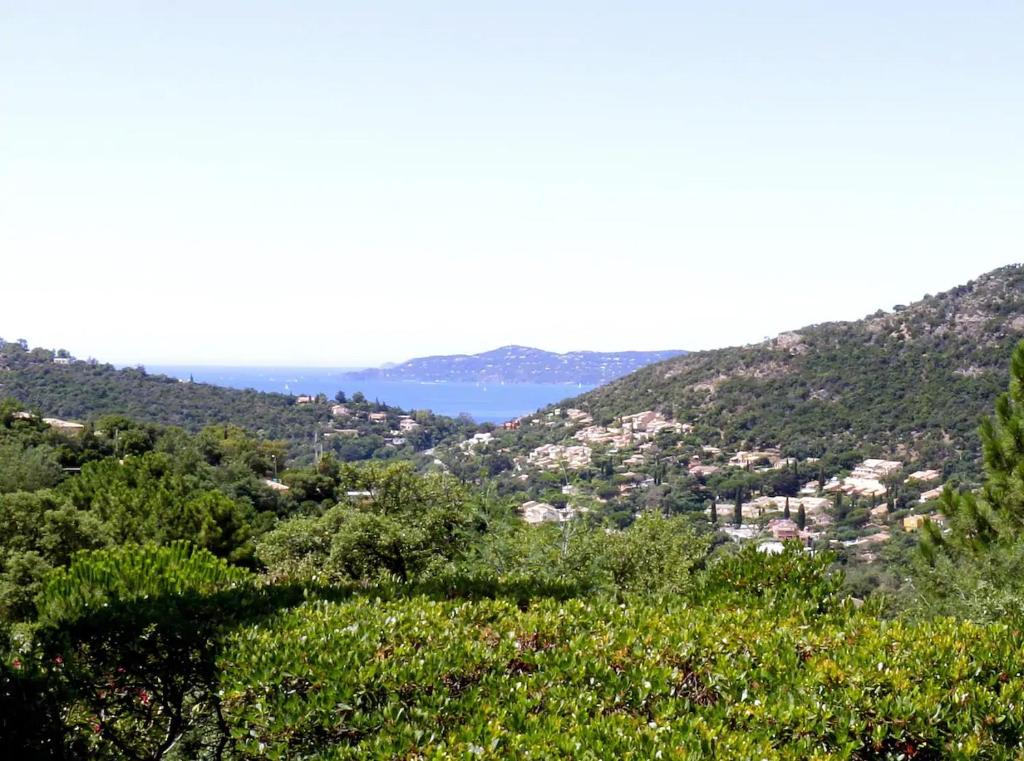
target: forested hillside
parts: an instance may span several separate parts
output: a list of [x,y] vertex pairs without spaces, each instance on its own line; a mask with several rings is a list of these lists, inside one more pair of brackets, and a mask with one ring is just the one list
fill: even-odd
[[784,453],[803,456],[869,445],[932,462],[977,458],[976,423],[1002,385],[1005,359],[1024,332],[1024,269],[1015,264],[989,273],[967,284],[889,312],[879,312],[858,321],[812,325],[756,345],[693,353],[653,365],[568,402],[604,420],[648,409],[661,410],[677,420],[695,424],[707,443],[754,447],[779,445]]
[[[275,393],[234,389],[203,383],[182,382],[169,376],[148,374],[143,368],[119,368],[91,361],[78,361],[42,348],[29,349],[26,343],[0,341],[0,398],[8,397],[45,416],[87,421],[110,414],[123,415],[138,421],[179,427],[194,432],[215,424],[238,425],[263,438],[287,441],[294,447],[303,442],[311,454],[314,438],[326,442],[325,448],[344,460],[390,457],[402,452],[409,454],[426,449],[448,438],[464,436],[476,429],[472,423],[418,411],[414,431],[404,432],[398,445],[390,432],[406,414],[403,410],[353,394],[353,399],[304,398]],[[345,416],[336,415],[339,400],[347,404]],[[371,413],[381,417],[377,423],[370,418]]]
[[14,398],[49,415],[74,419],[87,419],[98,415],[118,413],[140,420],[179,426],[195,431],[209,424],[231,422],[264,432],[272,438],[287,438],[310,433],[318,422],[328,419],[330,414],[326,404],[298,406],[293,397],[249,390],[235,390],[207,384],[187,384],[166,376],[148,374],[141,368],[116,369],[112,365],[81,362],[56,365],[50,352],[39,349],[24,351],[15,343],[6,345],[0,352],[0,395]]

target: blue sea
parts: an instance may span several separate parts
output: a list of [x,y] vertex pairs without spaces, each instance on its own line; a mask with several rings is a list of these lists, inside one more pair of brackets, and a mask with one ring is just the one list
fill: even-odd
[[427,383],[400,381],[352,381],[344,379],[344,374],[360,368],[236,367],[218,366],[146,365],[149,374],[162,374],[181,379],[192,377],[194,381],[236,388],[296,394],[325,394],[332,399],[339,389],[350,396],[360,390],[368,399],[407,409],[428,410],[448,416],[469,415],[478,422],[502,422],[534,411],[547,405],[591,390],[595,386],[570,384],[494,384],[431,382]]

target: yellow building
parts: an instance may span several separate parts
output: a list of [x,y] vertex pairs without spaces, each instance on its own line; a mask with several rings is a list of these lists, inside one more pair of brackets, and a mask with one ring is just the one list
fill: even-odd
[[912,532],[918,530],[924,523],[927,519],[927,516],[923,515],[911,515],[903,518],[903,527],[905,532]]

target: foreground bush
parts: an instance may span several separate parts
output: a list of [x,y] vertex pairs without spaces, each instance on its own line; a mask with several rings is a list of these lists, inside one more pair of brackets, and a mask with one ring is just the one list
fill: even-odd
[[[435,577],[422,584],[387,579],[373,586],[269,585],[205,551],[178,544],[79,553],[66,571],[53,572],[38,602],[40,616],[31,635],[0,671],[0,752],[13,758],[334,759],[574,758],[861,759],[1020,758],[1024,749],[1024,642],[1014,625],[940,618],[916,623],[885,621],[841,596],[826,555],[810,557],[797,548],[769,557],[751,547],[688,570],[681,592],[596,591],[580,598],[571,586],[539,585],[528,578],[501,582],[491,576]],[[662,568],[661,555],[623,553],[622,568]]]
[[1024,733],[1024,649],[1018,632],[1004,626],[941,620],[918,625],[882,621],[840,603],[812,622],[805,614],[767,606],[691,605],[679,600],[538,600],[525,611],[509,600],[436,601],[421,597],[404,600],[357,599],[346,603],[313,602],[284,615],[272,625],[242,629],[234,635],[220,662],[225,718],[240,756],[256,758],[697,758],[1020,758]]
[[[21,745],[21,757],[70,758],[162,758],[177,750],[183,758],[215,757],[226,744],[218,724],[219,704],[214,657],[224,625],[257,609],[262,597],[252,574],[191,545],[176,543],[162,547],[147,545],[78,553],[68,568],[52,572],[38,601],[39,617],[34,635],[0,681],[0,700],[11,702],[9,707],[32,712],[7,728],[7,737]],[[48,726],[47,737],[39,737],[33,726]]]

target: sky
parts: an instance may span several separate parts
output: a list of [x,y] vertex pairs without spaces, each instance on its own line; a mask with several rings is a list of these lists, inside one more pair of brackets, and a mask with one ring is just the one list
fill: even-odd
[[552,350],[702,349],[753,342],[806,324],[859,317],[953,287],[996,267],[1024,259],[1024,4],[1018,2],[653,1],[377,2],[82,2],[0,2],[0,336],[112,362],[332,366],[370,365],[430,354],[478,352],[514,342]]

